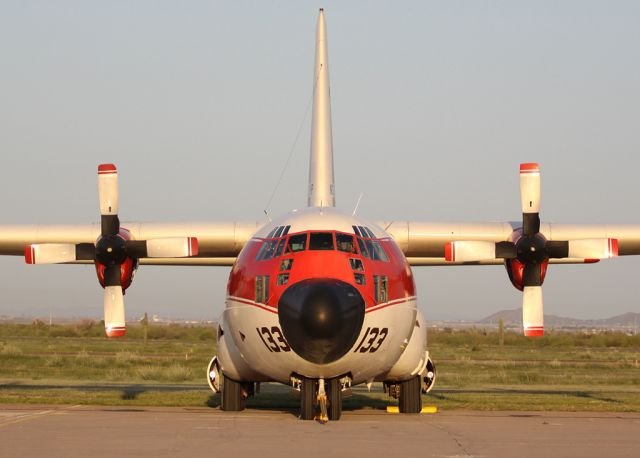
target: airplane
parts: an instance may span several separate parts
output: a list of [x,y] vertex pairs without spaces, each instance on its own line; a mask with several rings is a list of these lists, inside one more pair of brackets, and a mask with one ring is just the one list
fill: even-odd
[[640,225],[549,224],[540,222],[541,171],[537,162],[519,165],[522,220],[486,223],[445,223],[421,221],[370,221],[336,208],[326,22],[322,8],[317,19],[310,158],[307,207],[295,210],[267,222],[222,221],[207,223],[119,222],[118,170],[112,163],[98,166],[99,224],[71,225],[0,225],[0,255],[23,256],[28,264],[93,264],[104,293],[104,317],[106,336],[117,338],[126,334],[124,295],[140,265],[192,266],[231,266],[224,310],[217,324],[217,352],[206,369],[210,389],[221,394],[221,410],[243,411],[247,398],[258,393],[260,383],[275,382],[291,386],[300,397],[300,419],[340,420],[343,400],[353,386],[381,382],[387,394],[398,399],[400,413],[420,413],[423,393],[432,390],[437,372],[427,347],[426,321],[419,310],[412,267],[458,265],[504,265],[511,283],[522,292],[523,332],[529,338],[544,335],[542,287],[549,264],[586,264],[619,256],[640,254]]

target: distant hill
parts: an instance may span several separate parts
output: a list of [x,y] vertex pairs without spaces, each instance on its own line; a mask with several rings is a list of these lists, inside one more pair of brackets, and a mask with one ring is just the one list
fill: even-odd
[[[544,315],[545,327],[633,327],[636,325],[640,326],[640,313],[629,312],[624,314],[604,319],[586,320],[568,317],[563,317],[555,315]],[[478,324],[498,324],[501,317],[504,321],[505,325],[512,326],[517,326],[521,324],[522,320],[522,310],[518,307],[517,309],[505,310],[499,311],[481,320],[477,321]]]

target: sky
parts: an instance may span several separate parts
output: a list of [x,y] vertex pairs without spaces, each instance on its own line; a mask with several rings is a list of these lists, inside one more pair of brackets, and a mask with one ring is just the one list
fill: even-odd
[[[337,206],[350,212],[362,192],[359,214],[372,220],[497,221],[520,219],[518,163],[539,162],[542,168],[542,221],[572,223],[640,223],[637,175],[640,147],[640,3],[633,1],[440,1],[352,2],[260,1],[4,1],[0,2],[0,223],[87,223],[99,220],[95,170],[98,163],[114,162],[120,171],[120,219],[141,221],[263,220],[263,211],[291,150],[293,154],[269,211],[273,216],[306,205],[315,24],[319,7],[325,7],[329,48]],[[91,266],[27,266],[21,257],[0,258],[0,315],[101,316],[102,292]],[[584,318],[606,317],[640,309],[640,259],[628,257],[585,266],[550,266],[544,288],[546,313]],[[147,312],[175,318],[216,319],[223,310],[228,267],[141,267],[126,297],[128,320]],[[501,267],[415,267],[419,304],[428,319],[478,319],[501,309],[519,308],[522,299]]]

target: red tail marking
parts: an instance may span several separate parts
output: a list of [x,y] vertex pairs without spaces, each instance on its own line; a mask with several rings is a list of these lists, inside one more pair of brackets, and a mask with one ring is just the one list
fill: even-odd
[[608,240],[609,244],[609,251],[610,257],[616,257],[619,255],[618,240],[616,239],[610,239]]

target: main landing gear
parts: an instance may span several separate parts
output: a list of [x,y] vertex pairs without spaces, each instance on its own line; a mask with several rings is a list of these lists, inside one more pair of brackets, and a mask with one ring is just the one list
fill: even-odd
[[398,409],[400,413],[420,413],[422,409],[422,378],[418,375],[407,380],[399,382],[385,382],[384,386],[385,390],[391,397],[399,400],[398,405],[399,403]]
[[256,391],[256,384],[259,390],[259,382],[258,384],[251,382],[237,382],[224,375],[224,380],[221,391],[221,410],[226,411],[241,411],[245,409],[245,402],[247,398],[253,396]]
[[299,388],[300,392],[300,418],[303,420],[310,420],[317,419],[322,422],[326,422],[330,420],[335,421],[340,419],[342,412],[343,390],[350,385],[347,378],[317,379],[312,379],[304,377],[300,377],[293,380],[293,384],[294,388]]

